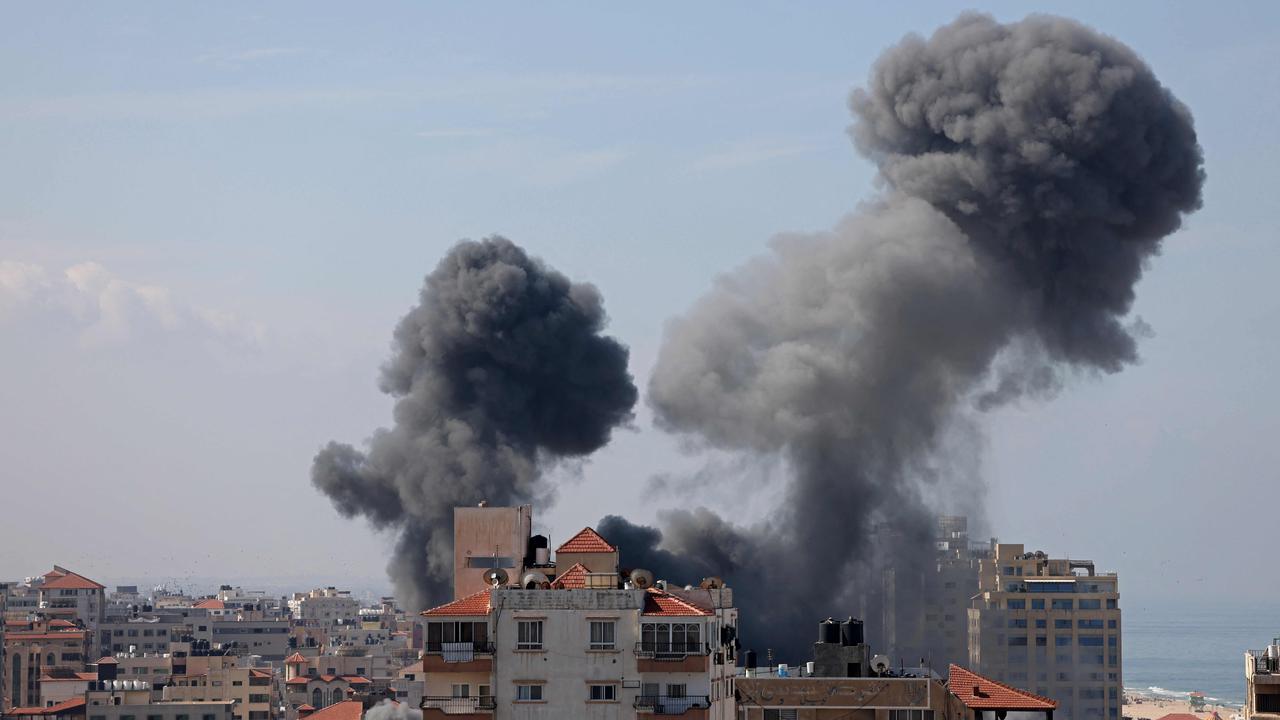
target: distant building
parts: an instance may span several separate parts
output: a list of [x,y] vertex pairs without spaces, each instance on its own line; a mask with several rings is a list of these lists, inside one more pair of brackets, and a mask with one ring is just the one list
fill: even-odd
[[1271,645],[1262,650],[1247,652],[1245,656],[1245,674],[1247,694],[1244,710],[1245,720],[1280,720],[1280,638],[1275,638]]
[[20,707],[41,706],[39,679],[44,673],[58,671],[78,672],[84,670],[88,638],[88,632],[71,626],[68,620],[57,620],[50,622],[37,622],[20,629],[8,628],[4,638],[4,654],[7,662],[1,682],[5,707]]
[[39,585],[39,612],[49,619],[60,619],[77,622],[96,636],[98,628],[105,618],[106,608],[105,586],[60,566],[55,566],[53,570],[43,576],[43,581]]
[[324,627],[338,625],[358,625],[360,621],[360,603],[352,597],[349,591],[337,590],[333,587],[318,589],[305,593],[295,593],[289,604],[293,617],[303,623]]
[[980,591],[968,609],[970,665],[995,680],[1034,687],[1036,693],[1054,698],[1060,703],[1060,716],[1074,720],[1119,720],[1123,695],[1121,623],[1116,574],[1096,574],[1093,561],[1050,559],[1044,552],[1026,552],[1021,544],[995,544],[993,558],[981,560]]
[[629,717],[639,714],[677,714],[689,719],[735,717],[731,681],[734,672],[737,617],[730,590],[714,577],[686,590],[670,586],[641,571],[626,574],[619,567],[618,549],[588,527],[560,545],[552,562],[544,537],[529,535],[530,509],[522,508],[458,508],[455,518],[459,565],[454,574],[461,589],[480,588],[449,603],[424,612],[426,643],[422,665],[427,685],[421,705],[425,719],[474,714],[503,718]]

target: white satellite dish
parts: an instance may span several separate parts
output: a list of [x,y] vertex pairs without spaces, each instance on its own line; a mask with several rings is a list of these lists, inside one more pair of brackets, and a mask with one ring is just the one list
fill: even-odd
[[871,661],[871,668],[877,675],[881,675],[888,671],[890,667],[890,659],[884,655],[875,655]]
[[509,578],[508,573],[503,568],[494,568],[485,570],[483,574],[484,580],[487,584],[493,587],[504,585],[508,582]]
[[642,569],[635,569],[630,574],[629,578],[633,586],[638,589],[648,589],[654,585],[654,576],[652,572]]

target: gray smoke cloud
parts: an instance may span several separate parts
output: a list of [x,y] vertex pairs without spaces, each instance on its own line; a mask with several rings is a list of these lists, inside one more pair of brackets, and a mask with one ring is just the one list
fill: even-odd
[[854,146],[878,165],[884,191],[826,233],[777,237],[766,254],[723,278],[684,315],[670,323],[647,393],[661,427],[713,447],[784,459],[791,472],[782,504],[762,523],[746,528],[705,509],[667,512],[660,531],[610,516],[600,525],[631,564],[652,563],[660,573],[727,574],[743,607],[749,644],[804,655],[817,619],[856,611],[875,619],[882,567],[916,573],[932,558],[933,498],[942,484],[950,496],[983,493],[977,473],[954,472],[948,454],[977,410],[1055,392],[1064,371],[1114,373],[1137,359],[1136,340],[1126,323],[1145,264],[1201,200],[1203,159],[1190,114],[1130,48],[1075,21],[1042,15],[1005,25],[985,15],[965,14],[927,38],[911,35],[881,55],[864,87],[851,94]]
[[376,430],[364,451],[332,441],[315,456],[311,480],[346,517],[363,516],[377,528],[398,530],[399,536],[388,569],[402,607],[419,609],[450,597],[452,580],[452,508],[484,501],[494,505],[522,503],[552,493],[541,480],[541,470],[560,459],[584,456],[608,443],[613,429],[629,421],[638,392],[627,369],[628,349],[602,332],[607,320],[600,294],[593,285],[572,282],[503,237],[458,243],[427,277],[418,304],[397,324],[391,357],[382,369],[380,389],[396,398],[393,427]]
[[407,704],[384,699],[364,712],[363,720],[422,720],[423,714],[420,709],[412,707]]

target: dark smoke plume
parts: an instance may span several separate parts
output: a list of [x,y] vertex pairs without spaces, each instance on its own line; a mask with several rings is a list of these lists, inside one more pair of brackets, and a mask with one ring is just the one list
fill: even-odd
[[540,470],[555,459],[586,455],[608,443],[613,429],[629,420],[638,392],[627,369],[628,349],[602,333],[606,318],[599,292],[589,284],[573,283],[508,240],[497,236],[478,242],[464,241],[455,246],[426,279],[419,301],[394,330],[393,354],[382,370],[380,389],[396,397],[393,428],[376,430],[365,451],[332,441],[314,458],[312,481],[345,517],[364,515],[374,527],[398,529],[400,535],[388,569],[403,607],[419,609],[450,596],[452,577],[452,508],[484,500],[495,506],[526,502],[541,492]]
[[885,191],[827,233],[775,238],[769,254],[720,279],[711,292],[670,325],[647,394],[662,427],[710,446],[784,459],[791,472],[783,504],[758,526],[742,527],[703,509],[665,514],[661,532],[609,517],[601,525],[631,564],[652,563],[660,572],[727,575],[750,622],[748,643],[803,655],[818,618],[860,610],[874,622],[882,566],[915,573],[932,558],[933,496],[983,493],[977,473],[957,472],[950,457],[954,431],[972,423],[975,409],[1052,393],[1064,371],[1115,372],[1136,360],[1136,341],[1125,324],[1144,265],[1201,200],[1202,158],[1190,114],[1130,48],[1074,21],[1041,15],[1004,25],[984,15],[966,14],[929,37],[908,36],[878,59],[865,88],[852,93],[852,136],[858,151],[878,164]]

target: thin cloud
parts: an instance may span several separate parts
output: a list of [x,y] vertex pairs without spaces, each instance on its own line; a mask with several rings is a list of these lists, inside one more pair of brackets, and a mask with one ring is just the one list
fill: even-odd
[[208,53],[197,57],[196,62],[234,68],[247,64],[303,54],[307,50],[299,47],[263,47],[224,53]]
[[123,342],[142,332],[191,332],[227,345],[250,348],[260,346],[265,336],[265,327],[226,311],[198,306],[182,301],[167,287],[130,281],[118,276],[99,263],[91,261],[77,263],[57,272],[35,263],[0,259],[0,321],[31,313],[52,313],[68,319],[75,325],[84,344],[93,345]]
[[487,128],[442,128],[420,131],[415,133],[416,137],[433,140],[438,139],[459,139],[489,137],[495,135],[497,131]]
[[778,138],[763,138],[734,143],[713,151],[694,160],[688,168],[691,172],[700,173],[733,170],[813,153],[824,149],[825,143],[806,140]]

